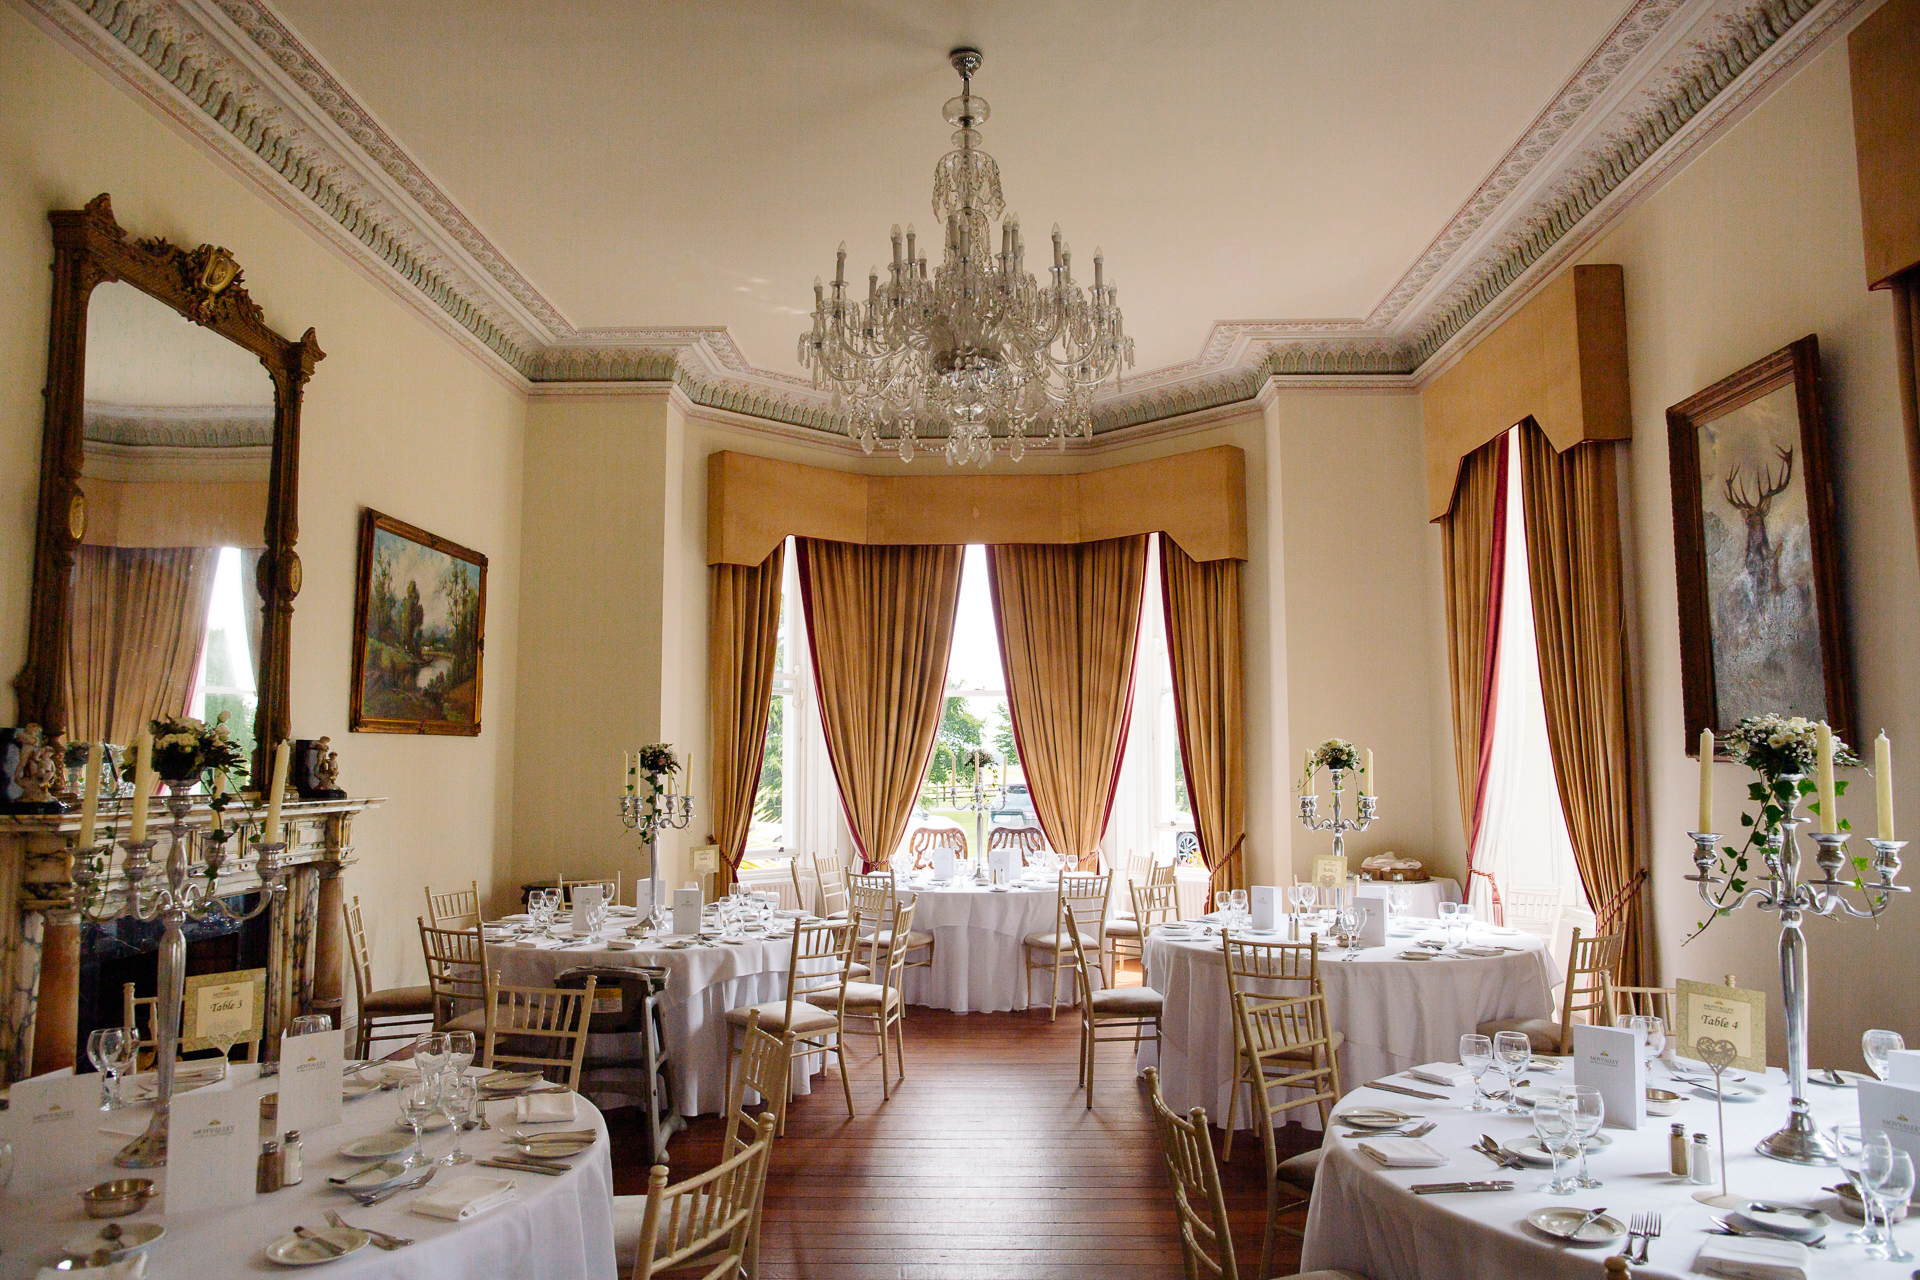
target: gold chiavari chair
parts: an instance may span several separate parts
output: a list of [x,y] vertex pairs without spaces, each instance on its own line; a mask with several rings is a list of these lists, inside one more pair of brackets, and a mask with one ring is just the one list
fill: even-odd
[[358,895],[343,903],[348,955],[354,981],[358,1015],[352,1049],[355,1059],[368,1058],[374,1040],[412,1039],[417,1032],[431,1026],[435,1007],[432,988],[426,984],[386,989],[374,989],[370,957]]
[[[487,996],[483,1065],[497,1069],[504,1063],[537,1070],[547,1078],[577,1092],[585,1051],[596,980],[589,976],[581,988],[535,988],[502,985],[491,972],[486,978]],[[560,1052],[540,1053],[541,1042],[552,1042]],[[564,1079],[554,1080],[553,1072],[563,1073]]]
[[490,967],[479,928],[453,929],[437,928],[418,918],[429,986],[433,999],[433,1026],[435,1030],[465,1030],[484,1035],[488,1025],[487,1010]]
[[481,919],[477,881],[473,881],[467,888],[437,892],[428,887],[424,889],[428,910],[425,919],[432,927],[444,929],[466,929],[478,925]]
[[1113,973],[1117,979],[1121,962],[1129,958],[1141,963],[1144,972],[1144,940],[1153,927],[1179,919],[1179,907],[1176,887],[1170,878],[1163,883],[1142,883],[1128,886],[1133,909],[1131,916],[1108,920],[1106,928],[1106,937]]
[[1677,989],[1660,987],[1633,987],[1617,986],[1610,977],[1606,980],[1608,1025],[1619,1026],[1630,1016],[1658,1016],[1671,1033],[1676,1033]]
[[[885,940],[876,942],[872,958],[878,982],[846,982],[835,1001],[831,996],[822,997],[822,1003],[835,1002],[841,1015],[841,1037],[854,1030],[875,1035],[878,1046],[884,1099],[890,1099],[890,1081],[886,1058],[890,1034],[892,1038],[900,1077],[904,1081],[904,998],[900,987],[907,953],[913,947],[911,923],[916,904],[912,902],[902,904],[893,899],[885,930],[877,930],[873,937]],[[853,921],[857,931],[862,921],[858,891]],[[858,1029],[846,1024],[858,1021]]]
[[[1161,993],[1147,986],[1094,988],[1080,930],[1070,907],[1063,908],[1063,923],[1074,950],[1079,1001],[1082,1016],[1080,1078],[1086,1092],[1086,1109],[1092,1109],[1096,1044],[1103,1042],[1131,1042],[1136,1056],[1142,1039],[1151,1039],[1157,1047],[1161,1039],[1161,1020],[1164,1002]],[[1122,1035],[1100,1035],[1100,1030],[1117,1028]]]
[[[1059,912],[1054,930],[1031,933],[1023,938],[1028,1007],[1033,1007],[1032,980],[1035,970],[1049,971],[1052,988],[1050,995],[1050,1021],[1057,1020],[1059,974],[1062,968],[1071,968],[1074,942],[1068,935],[1076,930],[1066,922],[1075,918],[1084,922],[1078,929],[1082,946],[1095,955],[1104,956],[1105,919],[1111,884],[1111,875],[1085,875],[1063,870],[1058,881]],[[1102,969],[1103,985],[1110,985],[1110,976]]]
[[1624,933],[1597,934],[1583,939],[1581,929],[1573,929],[1559,1019],[1531,1018],[1501,1019],[1478,1025],[1477,1032],[1492,1037],[1502,1031],[1518,1031],[1527,1034],[1535,1053],[1563,1056],[1571,1052],[1571,1028],[1577,1019],[1592,1024],[1606,1024],[1610,1018],[1608,984],[1617,981],[1624,952]]
[[814,907],[815,914],[826,919],[845,919],[851,910],[850,896],[845,877],[844,865],[838,852],[823,855],[816,852],[812,855],[817,891],[817,900]]
[[[797,1058],[819,1053],[836,1054],[850,1118],[854,1113],[838,1004],[839,992],[846,986],[855,926],[852,921],[798,922],[792,938],[784,999],[727,1011],[729,1060],[740,1053],[737,1034],[752,1026],[783,1036],[792,1034],[790,1057]],[[772,1098],[776,1119],[782,1132],[790,1087]]]
[[1184,1120],[1165,1106],[1157,1069],[1149,1067],[1145,1073],[1172,1191],[1187,1280],[1211,1277],[1221,1280],[1239,1280],[1227,1205],[1211,1141],[1206,1110],[1195,1107]]
[[[852,903],[852,915],[865,921],[867,931],[858,939],[857,948],[866,948],[868,955],[867,963],[876,972],[881,966],[879,952],[892,946],[891,924],[898,898],[896,882],[891,870],[870,873],[848,875],[847,880]],[[904,951],[905,967],[933,967],[936,941],[933,934],[925,931],[913,931],[908,934]]]
[[754,1139],[742,1150],[706,1171],[669,1186],[667,1165],[656,1165],[651,1168],[631,1280],[648,1280],[669,1272],[696,1280],[730,1280],[742,1274],[752,1277],[748,1261],[756,1256],[759,1215],[776,1123],[773,1114],[763,1114],[756,1123]]
[[[1274,1127],[1292,1110],[1315,1105],[1324,1131],[1332,1106],[1342,1095],[1337,1055],[1344,1037],[1331,1027],[1319,971],[1317,936],[1303,944],[1254,942],[1236,939],[1229,933],[1222,940],[1235,1036],[1235,1087],[1230,1099],[1225,1157],[1230,1159],[1236,1106],[1241,1088],[1249,1090],[1251,1118],[1261,1137],[1267,1190],[1267,1206],[1259,1276],[1269,1276],[1280,1214],[1309,1200],[1321,1152],[1317,1150],[1279,1161]],[[1278,1199],[1283,1183],[1299,1194],[1285,1206]]]

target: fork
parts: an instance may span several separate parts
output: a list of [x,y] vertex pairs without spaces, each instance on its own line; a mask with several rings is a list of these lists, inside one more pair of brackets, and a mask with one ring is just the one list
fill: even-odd
[[425,1173],[412,1181],[364,1194],[354,1194],[354,1198],[365,1207],[370,1207],[380,1204],[402,1192],[417,1189],[423,1186],[434,1177],[438,1168],[429,1168]]
[[1433,1121],[1428,1121],[1410,1128],[1400,1127],[1384,1130],[1354,1130],[1341,1135],[1347,1138],[1363,1138],[1371,1136],[1400,1136],[1410,1138],[1420,1138],[1431,1132],[1438,1124]]
[[1642,1215],[1641,1240],[1637,1261],[1641,1265],[1646,1265],[1648,1261],[1647,1254],[1651,1239],[1661,1237],[1663,1225],[1661,1213],[1654,1212]]
[[329,1209],[325,1214],[328,1221],[334,1227],[345,1230],[359,1230],[368,1235],[372,1243],[383,1250],[392,1251],[413,1243],[412,1239],[396,1237],[383,1232],[367,1228],[356,1228],[344,1220],[336,1211]]

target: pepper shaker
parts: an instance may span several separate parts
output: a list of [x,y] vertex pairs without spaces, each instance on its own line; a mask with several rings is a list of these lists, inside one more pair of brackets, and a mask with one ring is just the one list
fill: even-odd
[[256,1193],[264,1194],[280,1190],[282,1165],[278,1141],[263,1140],[257,1166],[256,1183]]
[[1686,1128],[1683,1122],[1674,1122],[1671,1127],[1670,1140],[1670,1175],[1683,1179],[1690,1177],[1690,1166]]

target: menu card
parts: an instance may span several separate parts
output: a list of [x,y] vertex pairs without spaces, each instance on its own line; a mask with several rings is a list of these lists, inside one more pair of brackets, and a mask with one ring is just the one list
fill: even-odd
[[955,873],[956,860],[953,852],[950,848],[943,847],[933,850],[933,868],[935,880],[948,881],[952,879]]
[[1573,1029],[1575,1084],[1598,1088],[1605,1104],[1605,1126],[1637,1130],[1646,1123],[1646,1071],[1639,1051],[1640,1037],[1630,1029],[1574,1024]]
[[599,905],[604,897],[605,887],[599,884],[581,884],[572,889],[572,913],[571,926],[575,935],[589,932],[589,916]]
[[994,884],[1011,884],[1019,878],[1022,870],[1020,850],[1013,848],[1003,848],[989,851],[987,855],[990,874]]
[[700,890],[696,886],[674,890],[672,910],[672,932],[676,935],[694,935],[700,931],[703,904]]
[[39,1189],[53,1179],[71,1176],[66,1163],[77,1146],[93,1146],[92,1130],[98,1119],[103,1077],[93,1073],[76,1075],[70,1071],[17,1082],[10,1089],[8,1110],[0,1113],[0,1135],[12,1143],[17,1166],[9,1189],[15,1195]]
[[1883,1133],[1896,1149],[1906,1151],[1920,1167],[1920,1086],[1863,1079],[1858,1086],[1859,1121],[1864,1138]]
[[[171,1103],[165,1187],[165,1212],[169,1215],[250,1203],[255,1193],[259,1121],[259,1088],[237,1088],[225,1082],[176,1096]],[[337,1106],[339,1073],[336,1065],[332,1082]]]
[[1920,1085],[1920,1050],[1898,1050],[1888,1053],[1888,1080],[1894,1083]]
[[1373,899],[1373,904],[1356,906],[1361,921],[1359,933],[1361,948],[1385,947],[1386,943],[1386,934],[1387,926],[1383,903]]
[[1252,930],[1267,932],[1276,928],[1276,915],[1280,892],[1275,886],[1254,885],[1249,890],[1249,906]]
[[278,1129],[282,1132],[293,1130],[309,1133],[339,1123],[342,1116],[342,1089],[343,1031],[333,1030],[322,1033],[282,1037],[278,1081]]

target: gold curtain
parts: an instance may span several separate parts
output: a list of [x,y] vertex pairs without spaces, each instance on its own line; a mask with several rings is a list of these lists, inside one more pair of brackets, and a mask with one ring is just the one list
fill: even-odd
[[990,586],[1019,757],[1041,825],[1056,851],[1077,859],[1096,857],[1111,805],[1130,712],[1148,544],[1146,534],[1087,543],[1056,545],[1016,544],[987,547]]
[[796,540],[801,588],[825,738],[849,828],[868,865],[885,864],[901,840],[920,790],[944,706],[944,687],[960,584],[962,546],[866,546],[800,537]]
[[1622,985],[1638,985],[1651,965],[1650,912],[1644,909],[1645,871],[1638,865],[1632,716],[1623,610],[1615,445],[1603,442],[1582,443],[1560,454],[1531,419],[1520,427],[1521,479],[1538,656],[1549,743],[1576,864],[1601,932],[1625,932]]
[[1907,444],[1911,499],[1917,539],[1920,538],[1920,343],[1916,343],[1916,334],[1920,332],[1920,266],[1914,266],[1893,277],[1890,283],[1895,313],[1896,351],[1901,406]]
[[714,829],[712,838],[722,853],[715,891],[723,892],[733,883],[748,838],[764,755],[781,610],[784,543],[780,543],[758,567],[716,564],[709,567],[709,721],[712,733],[710,787]]
[[1212,872],[1214,889],[1245,888],[1244,856],[1246,743],[1245,739],[1242,562],[1236,559],[1194,561],[1167,535],[1160,535],[1163,604],[1184,777],[1203,860]]
[[1451,507],[1441,520],[1456,779],[1468,852],[1468,897],[1476,873],[1488,879],[1497,910],[1499,894],[1490,873],[1474,870],[1473,858],[1484,810],[1496,687],[1499,627],[1504,581],[1508,488],[1508,436],[1504,432],[1461,460]]
[[218,548],[126,548],[83,545],[77,549],[68,658],[69,737],[125,744],[157,715],[185,715],[203,649]]

